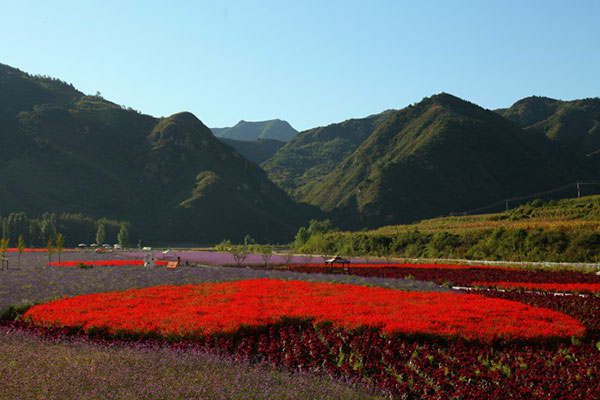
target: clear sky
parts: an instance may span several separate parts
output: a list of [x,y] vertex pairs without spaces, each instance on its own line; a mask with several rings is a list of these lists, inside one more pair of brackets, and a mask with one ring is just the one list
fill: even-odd
[[41,74],[62,79],[87,94],[101,93],[106,99],[158,117],[189,110],[210,127],[232,126],[240,120],[255,121],[278,118],[288,120],[298,131],[406,106],[433,94],[445,91],[490,109],[509,106],[517,100],[530,95],[541,95],[565,100],[600,96],[600,0],[520,0],[376,1],[329,0],[219,1],[85,0],[65,1],[0,0],[0,62],[33,74]]

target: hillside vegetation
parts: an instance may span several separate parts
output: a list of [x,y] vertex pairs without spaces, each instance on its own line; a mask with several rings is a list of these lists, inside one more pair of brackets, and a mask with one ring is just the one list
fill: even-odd
[[[481,259],[515,261],[545,261],[600,262],[600,196],[590,196],[575,199],[553,200],[546,203],[539,199],[502,213],[430,219],[407,225],[386,226],[375,230],[358,232],[333,232],[329,229],[314,229],[308,236],[305,229],[301,228],[294,243],[295,250],[300,253],[337,254],[356,256],[449,258]],[[321,228],[323,224],[312,223],[314,227]]]
[[[410,106],[301,132],[286,144],[268,139],[255,139],[289,125],[279,120],[252,123],[243,121],[234,128],[255,132],[243,141],[217,137],[192,113],[183,112],[159,119],[113,103],[98,95],[87,96],[61,80],[31,75],[0,64],[0,217],[22,212],[33,218],[46,214],[80,214],[94,220],[107,219],[130,223],[131,229],[144,243],[211,244],[227,239],[239,243],[247,234],[262,242],[282,243],[291,240],[298,229],[312,218],[329,219],[342,229],[353,230],[409,223],[423,219],[471,210],[496,211],[485,206],[517,197],[524,197],[583,181],[600,180],[600,98],[566,101],[535,97],[520,100],[508,109],[491,111],[446,93],[437,94]],[[546,199],[564,197],[565,193],[552,192]]]
[[131,222],[133,229],[144,243],[160,241],[174,243],[215,243],[225,238],[241,240],[247,233],[260,240],[276,242],[290,240],[297,229],[307,218],[307,208],[299,206],[269,180],[263,170],[247,160],[233,148],[216,139],[208,128],[192,114],[185,112],[159,119],[122,107],[104,99],[99,95],[88,97],[62,81],[41,77],[34,77],[8,66],[0,65],[0,216],[23,212],[34,217],[45,213],[62,214],[82,214],[95,219],[106,218]]
[[261,165],[268,174],[270,179],[296,197],[301,199],[306,186],[321,179],[330,172],[346,158],[351,155],[364,140],[369,137],[376,127],[386,119],[390,111],[360,119],[353,119],[336,124],[316,128],[301,132]]
[[257,164],[259,164],[273,156],[279,149],[285,145],[285,142],[273,139],[256,139],[251,141],[243,140],[230,139],[222,137],[218,137],[218,139],[234,148],[245,158]]
[[592,98],[570,101],[563,101],[534,96],[520,100],[508,109],[496,110],[502,115],[528,131],[541,132],[551,140],[571,151],[597,159],[599,155],[600,145],[600,99]]
[[438,215],[446,215],[453,211],[473,209],[505,198],[547,190],[581,178],[594,175],[595,169],[585,168],[583,160],[563,150],[539,132],[526,132],[498,114],[447,94],[441,94],[425,99],[416,105],[388,114],[386,119],[347,157],[325,176],[309,182],[296,193],[298,199],[332,212],[338,225],[352,230],[362,226],[374,227],[387,224],[406,223]]

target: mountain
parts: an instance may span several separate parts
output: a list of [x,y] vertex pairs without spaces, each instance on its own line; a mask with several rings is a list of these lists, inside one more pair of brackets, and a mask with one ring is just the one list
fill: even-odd
[[279,149],[285,145],[285,142],[273,139],[257,139],[250,141],[231,139],[218,137],[218,139],[234,148],[243,156],[250,161],[259,164],[273,156]]
[[216,137],[195,115],[185,112],[158,119],[117,105],[98,96],[87,96],[65,82],[41,76],[32,76],[0,63],[0,215],[23,211],[33,217],[46,212],[80,214],[96,219],[103,218],[132,222],[131,241],[180,244],[213,243],[227,238],[239,242],[247,233],[259,241],[286,242],[311,218],[331,218],[342,229],[356,229],[403,223],[483,207],[500,200],[545,191],[580,180],[598,179],[600,155],[598,99],[563,101],[538,97],[526,98],[503,110],[490,111],[443,92],[405,108],[301,132],[285,144],[264,138],[243,142]]
[[298,133],[288,122],[277,119],[273,120],[256,122],[240,121],[235,126],[227,128],[212,128],[212,131],[215,136],[231,139],[250,141],[257,139],[273,139],[286,142],[292,139]]
[[[325,176],[306,182],[295,192],[299,200],[315,205],[326,211],[333,212],[339,225],[352,228],[410,222],[427,217],[480,207],[503,199],[553,188],[590,174],[582,169],[578,159],[571,153],[567,154],[542,134],[534,131],[526,132],[499,114],[444,93],[425,99],[419,103],[401,110],[387,113],[363,142]],[[275,157],[293,143],[291,142],[276,153]]]
[[210,130],[192,114],[185,112],[159,119],[123,108],[98,96],[87,96],[65,83],[55,79],[31,76],[11,67],[0,65],[0,214],[23,211],[31,215],[47,212],[61,213],[66,212],[131,221],[143,242],[196,243],[212,243],[228,238],[239,242],[247,233],[261,241],[279,242],[289,240],[308,217],[310,211],[298,205],[268,179],[264,171],[244,158],[237,150],[215,138]]
[[324,127],[320,127],[301,132],[275,153],[272,157],[261,164],[262,168],[269,174],[269,178],[285,189],[293,193],[302,192],[305,186],[319,180],[332,171],[339,163],[352,154],[361,143],[390,115],[391,111],[387,111],[380,114],[374,115],[361,119],[353,119]]
[[499,114],[514,122],[521,127],[529,131],[541,132],[554,142],[581,155],[591,155],[600,156],[600,98],[592,98],[570,101],[563,101],[542,97],[533,96],[520,100],[509,108],[497,110]]

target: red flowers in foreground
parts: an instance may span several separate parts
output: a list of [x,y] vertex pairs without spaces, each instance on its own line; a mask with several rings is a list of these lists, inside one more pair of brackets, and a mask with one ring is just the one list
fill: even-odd
[[244,326],[263,326],[276,323],[283,318],[311,319],[315,325],[327,321],[344,328],[379,327],[384,334],[427,334],[463,338],[484,341],[582,336],[585,330],[579,322],[565,314],[541,308],[535,308],[521,303],[468,294],[425,292],[404,292],[382,288],[337,284],[262,279],[245,281],[179,286],[166,286],[81,296],[59,300],[30,308],[23,317],[32,324],[47,327],[74,327],[89,332],[95,329],[106,329],[109,334],[129,333],[170,337],[200,337],[213,334],[232,333]]
[[600,293],[600,284],[590,283],[568,283],[564,284],[556,283],[539,283],[517,282],[473,282],[472,286],[479,286],[494,287],[510,289],[517,288],[521,289],[534,290],[557,292],[593,292]]
[[[107,260],[105,261],[64,261],[59,263],[55,262],[49,263],[48,266],[77,266],[81,264],[89,266],[133,266],[144,265],[144,260]],[[154,261],[158,265],[165,265],[168,263],[165,261]]]

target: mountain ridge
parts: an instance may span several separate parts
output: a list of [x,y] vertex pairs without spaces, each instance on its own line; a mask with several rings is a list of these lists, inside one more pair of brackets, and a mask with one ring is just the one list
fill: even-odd
[[211,128],[214,135],[222,138],[239,140],[252,141],[258,139],[273,139],[286,142],[292,139],[298,132],[286,121],[277,119],[272,120],[252,122],[241,120],[235,126],[226,128]]
[[420,103],[390,113],[354,151],[318,180],[314,180],[295,192],[296,198],[337,215],[336,220],[342,227],[373,226],[394,223],[406,223],[422,218],[446,214],[452,210],[472,208],[528,191],[548,189],[576,179],[582,171],[581,165],[573,162],[541,132],[523,130],[497,113],[445,93],[423,99]]
[[81,213],[97,219],[105,217],[132,222],[132,236],[141,236],[145,242],[169,240],[173,243],[213,243],[225,239],[242,240],[246,233],[261,241],[286,242],[310,218],[330,218],[343,229],[362,229],[444,215],[452,211],[477,208],[505,198],[547,190],[581,179],[597,179],[600,166],[600,98],[566,101],[534,96],[520,100],[508,108],[493,111],[443,92],[404,108],[302,131],[285,144],[262,138],[249,143],[218,137],[194,115],[184,111],[165,118],[155,118],[112,103],[98,95],[87,96],[61,80],[30,75],[0,63],[0,214],[24,211],[35,216],[47,212]]
[[[214,243],[227,238],[240,241],[247,233],[261,241],[288,241],[311,214],[310,208],[296,205],[284,192],[269,181],[264,171],[241,155],[238,151],[214,137],[210,129],[189,112],[178,113],[166,118],[155,118],[126,109],[98,96],[87,96],[61,81],[31,76],[6,66],[0,66],[0,144],[0,213],[23,212],[32,215],[39,215],[45,212],[64,213],[80,213],[97,218],[107,217],[131,222],[145,242],[170,240],[179,243]],[[19,86],[30,88],[24,91],[17,90]],[[14,98],[6,99],[5,93],[10,93]]]

